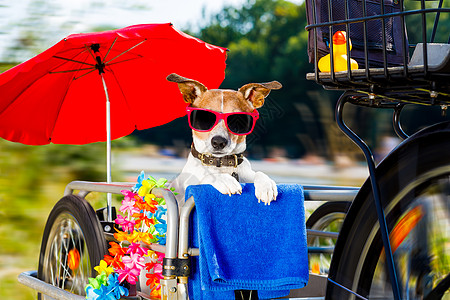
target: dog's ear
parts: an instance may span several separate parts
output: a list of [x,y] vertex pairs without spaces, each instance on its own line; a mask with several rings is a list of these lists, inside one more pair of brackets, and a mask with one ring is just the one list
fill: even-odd
[[243,94],[245,99],[251,102],[254,108],[258,108],[263,106],[265,97],[267,97],[272,89],[279,89],[283,86],[277,81],[273,81],[265,83],[250,83],[243,86],[238,90]]
[[197,81],[183,77],[174,73],[172,73],[166,77],[167,80],[173,82],[177,83],[180,90],[183,95],[184,101],[187,103],[193,103],[197,98],[202,96],[207,90],[207,89],[204,85]]

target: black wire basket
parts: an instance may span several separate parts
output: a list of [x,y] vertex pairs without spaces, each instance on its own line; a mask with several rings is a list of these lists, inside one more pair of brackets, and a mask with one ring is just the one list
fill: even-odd
[[399,102],[412,102],[422,104],[431,104],[446,105],[450,104],[450,8],[446,8],[443,1],[408,0],[408,4],[402,0],[306,0],[308,40],[308,54],[310,62],[314,65],[314,72],[307,74],[307,79],[316,81],[327,89],[352,90],[367,97],[361,97],[361,104],[380,105],[384,103],[395,104]]

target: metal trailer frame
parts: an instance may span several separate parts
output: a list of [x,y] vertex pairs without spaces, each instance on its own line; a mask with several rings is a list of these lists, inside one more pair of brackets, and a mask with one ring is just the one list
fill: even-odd
[[[177,261],[178,265],[185,265],[184,270],[189,272],[187,263],[190,257],[199,255],[199,249],[189,247],[189,217],[195,206],[195,201],[193,197],[189,198],[183,206],[179,209],[174,195],[169,189],[156,188],[151,191],[155,196],[164,198],[167,206],[167,224],[166,245],[153,244],[146,246],[152,250],[165,253],[163,268],[164,279],[161,280],[162,299],[175,300],[188,300],[188,276],[181,276],[174,274],[175,270],[173,263]],[[353,201],[360,188],[352,187],[320,186],[303,186],[304,190],[305,201]],[[121,190],[130,190],[135,183],[113,183],[78,181],[73,181],[66,186],[64,196],[72,194],[78,191],[77,195],[85,198],[90,192],[96,192],[116,194],[121,194]],[[85,297],[73,294],[43,281],[37,278],[37,271],[22,272],[18,277],[19,282],[39,292],[55,299],[70,300],[78,300],[85,299]],[[310,284],[314,285],[314,289],[325,288],[327,277],[311,274],[310,279]],[[315,236],[336,238],[339,233],[313,230],[307,229],[307,236]],[[315,249],[307,249],[311,253],[331,253],[330,248],[312,247]],[[109,240],[113,239],[112,234],[105,232],[105,239]],[[149,299],[138,292],[137,299]],[[127,297],[127,299],[136,299],[136,297]],[[323,299],[321,298],[304,298],[308,299]]]

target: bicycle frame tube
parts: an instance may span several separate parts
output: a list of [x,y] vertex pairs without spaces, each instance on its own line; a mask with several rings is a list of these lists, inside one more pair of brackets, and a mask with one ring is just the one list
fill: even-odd
[[347,126],[343,120],[343,110],[345,104],[351,96],[351,93],[345,92],[339,99],[337,104],[335,113],[336,121],[339,127],[344,133],[348,137],[362,150],[367,162],[370,180],[379,223],[384,249],[385,249],[387,266],[392,286],[393,295],[395,300],[401,300],[400,285],[398,280],[394,262],[393,255],[389,238],[389,233],[384,212],[381,201],[380,193],[375,171],[375,162],[371,150],[365,142]]

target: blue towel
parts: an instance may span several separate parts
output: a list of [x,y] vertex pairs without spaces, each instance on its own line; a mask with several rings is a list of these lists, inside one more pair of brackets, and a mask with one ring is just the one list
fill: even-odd
[[308,281],[308,263],[304,209],[303,188],[298,185],[278,185],[278,199],[267,206],[257,201],[253,184],[243,184],[243,190],[242,195],[223,195],[210,185],[189,186],[186,191],[186,199],[194,195],[196,208],[193,215],[192,228],[192,246],[201,248],[199,258],[194,258],[193,273],[189,282],[189,289],[190,299],[196,300],[211,299],[234,299],[234,290],[244,289],[249,290],[258,290],[259,299],[267,299],[286,296],[290,290],[304,287]]

